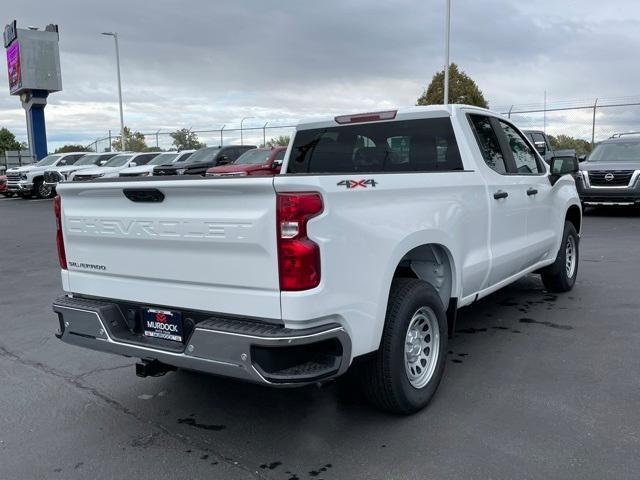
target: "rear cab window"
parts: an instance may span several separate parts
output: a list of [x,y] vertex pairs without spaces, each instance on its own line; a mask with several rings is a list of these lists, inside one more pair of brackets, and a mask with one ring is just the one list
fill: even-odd
[[289,158],[287,174],[366,172],[368,173],[460,171],[464,169],[449,116],[425,119],[390,121],[301,130],[296,133]]

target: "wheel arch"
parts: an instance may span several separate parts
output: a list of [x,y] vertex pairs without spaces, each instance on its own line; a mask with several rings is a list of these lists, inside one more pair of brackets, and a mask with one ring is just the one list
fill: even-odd
[[566,213],[565,217],[565,221],[568,221],[573,224],[579,235],[581,233],[582,219],[582,213],[580,207],[574,204],[569,206]]

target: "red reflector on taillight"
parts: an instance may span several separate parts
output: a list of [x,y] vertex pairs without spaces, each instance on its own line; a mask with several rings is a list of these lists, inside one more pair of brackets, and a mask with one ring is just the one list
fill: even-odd
[[61,268],[66,270],[67,266],[66,255],[62,230],[61,211],[61,200],[59,195],[54,198],[53,204],[56,222],[56,239],[59,262]]
[[286,291],[297,291],[310,289],[320,285],[320,253],[319,246],[307,237],[307,221],[322,212],[323,204],[321,194],[313,192],[301,192],[299,193],[277,193],[277,231],[280,289]]
[[385,111],[365,113],[350,115],[337,116],[333,119],[339,124],[357,123],[377,121],[386,120],[391,120],[395,118],[398,110],[392,110],[390,111]]

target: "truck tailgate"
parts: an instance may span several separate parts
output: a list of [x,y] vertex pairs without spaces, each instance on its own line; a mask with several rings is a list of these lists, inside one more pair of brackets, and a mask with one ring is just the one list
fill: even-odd
[[[275,195],[271,178],[239,178],[182,179],[133,182],[64,183],[58,187],[62,206],[62,221],[68,268],[68,272],[63,271],[63,281],[66,289],[74,293],[181,308],[276,319],[281,319],[276,238]],[[133,201],[125,195],[124,189],[136,191],[155,189],[164,195],[163,201]]]

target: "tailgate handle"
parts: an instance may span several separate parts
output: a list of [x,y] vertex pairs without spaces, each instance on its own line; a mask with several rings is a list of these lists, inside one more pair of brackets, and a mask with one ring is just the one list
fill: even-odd
[[134,202],[147,203],[158,203],[163,201],[165,197],[163,193],[159,190],[154,188],[132,189],[128,188],[123,190],[124,195],[130,200]]

